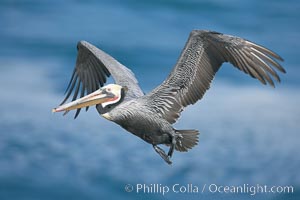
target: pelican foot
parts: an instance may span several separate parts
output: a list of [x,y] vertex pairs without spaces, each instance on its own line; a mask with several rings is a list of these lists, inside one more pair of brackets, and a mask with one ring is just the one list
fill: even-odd
[[170,156],[167,155],[164,150],[157,146],[158,145],[153,145],[154,150],[164,159],[164,161],[168,163],[168,164],[172,164],[172,161],[170,160]]
[[171,158],[173,154],[175,148],[176,142],[176,136],[173,136],[172,139],[172,143],[171,141],[170,148],[168,153],[168,157]]

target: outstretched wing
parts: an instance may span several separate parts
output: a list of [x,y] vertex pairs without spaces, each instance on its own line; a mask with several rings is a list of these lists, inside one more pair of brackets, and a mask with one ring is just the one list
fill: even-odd
[[[127,87],[126,98],[136,98],[144,95],[138,84],[138,82],[131,70],[127,68],[112,57],[96,47],[89,43],[85,41],[80,41],[77,45],[78,52],[75,69],[74,70],[70,81],[66,91],[66,96],[61,105],[65,103],[73,93],[72,101],[76,100],[79,94],[80,98],[87,94],[91,93],[103,86],[106,82],[107,79],[111,74],[116,84]],[[80,112],[80,109],[77,109],[75,116],[75,119]]]
[[225,62],[229,62],[242,71],[265,84],[269,83],[270,85],[275,86],[271,76],[280,83],[280,79],[274,68],[284,73],[284,69],[276,60],[284,61],[280,56],[268,49],[244,39],[237,37],[209,31],[195,30],[191,32],[187,42],[176,65],[166,80],[159,86],[147,95],[142,98],[145,104],[153,109],[169,122],[174,123],[179,116],[183,108],[200,100],[206,91],[210,86],[210,84],[221,65]]

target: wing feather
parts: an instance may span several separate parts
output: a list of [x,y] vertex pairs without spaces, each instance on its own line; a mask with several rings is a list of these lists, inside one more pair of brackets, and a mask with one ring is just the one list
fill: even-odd
[[[80,41],[77,45],[78,55],[77,53],[76,65],[72,74],[70,81],[66,90],[66,96],[62,102],[61,105],[65,103],[71,96],[73,93],[72,101],[76,100],[78,96],[82,98],[85,94],[89,94],[102,87],[106,82],[108,77],[112,74],[112,77],[116,83],[122,86],[126,86],[128,90],[126,94],[126,98],[136,98],[144,95],[138,84],[138,82],[135,77],[133,73],[127,68],[109,55],[104,52],[91,44],[85,41]],[[79,114],[81,109],[77,109],[75,115],[75,119]],[[86,110],[89,108],[87,106]]]
[[170,123],[174,123],[176,121],[184,107],[195,103],[203,97],[216,73],[224,62],[229,62],[235,67],[254,78],[258,79],[262,83],[274,86],[273,78],[280,83],[280,78],[275,70],[285,73],[284,68],[276,61],[284,61],[281,57],[274,52],[264,47],[244,39],[237,37],[210,31],[205,31],[195,30],[192,31],[184,48],[175,66],[166,80],[151,92],[142,98],[142,101],[153,109]]

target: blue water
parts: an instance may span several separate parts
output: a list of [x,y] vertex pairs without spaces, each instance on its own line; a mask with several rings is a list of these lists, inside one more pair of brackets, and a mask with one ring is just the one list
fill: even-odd
[[[214,0],[199,1],[195,0],[109,1],[52,0],[38,1],[32,0],[22,1],[0,0],[0,7],[0,142],[0,199],[10,200],[19,199],[33,200],[48,199],[170,199],[299,199],[300,179],[299,173],[300,163],[299,155],[300,146],[299,69],[300,2],[279,0],[262,1]],[[191,128],[201,130],[199,145],[187,153],[175,152],[172,166],[167,166],[148,144],[128,133],[116,125],[99,117],[95,109],[80,113],[79,119],[73,120],[73,113],[64,117],[59,114],[52,114],[51,109],[59,104],[62,99],[76,59],[76,45],[79,40],[87,40],[110,54],[134,71],[144,91],[148,92],[162,82],[174,65],[184,45],[189,33],[193,29],[208,29],[243,37],[268,47],[282,56],[286,60],[283,64],[287,71],[285,75],[281,74],[282,83],[276,85],[276,89],[261,85],[258,81],[251,79],[229,65],[224,66],[217,75],[212,86],[202,101],[184,111],[175,128]],[[251,185],[286,186],[294,186],[293,194],[281,193],[240,194],[212,193],[207,189],[202,193],[203,186],[213,184],[228,186]],[[170,188],[177,183],[185,187],[189,184],[199,187],[199,192],[179,193],[171,191],[164,195],[161,193],[136,191],[137,184],[159,184]],[[134,187],[132,192],[125,192],[126,183]]]

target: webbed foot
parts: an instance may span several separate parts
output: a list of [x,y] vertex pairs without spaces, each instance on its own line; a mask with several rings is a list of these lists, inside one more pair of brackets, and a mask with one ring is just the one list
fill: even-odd
[[170,156],[165,153],[165,151],[156,145],[153,145],[154,150],[162,157],[165,161],[166,162],[169,164],[172,164],[172,161],[170,160]]
[[173,154],[175,148],[176,142],[176,136],[173,136],[172,138],[172,142],[171,142],[169,151],[168,152],[168,157],[170,157],[171,158]]

